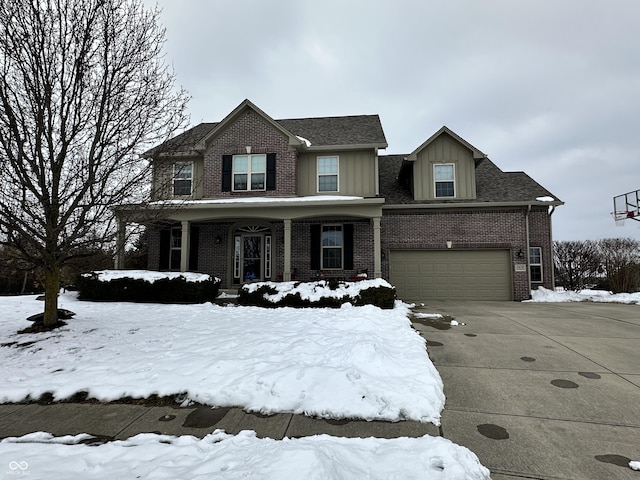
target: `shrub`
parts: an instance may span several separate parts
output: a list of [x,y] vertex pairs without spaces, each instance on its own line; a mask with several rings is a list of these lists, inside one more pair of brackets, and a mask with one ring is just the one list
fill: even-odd
[[79,276],[77,284],[80,300],[105,301],[143,302],[162,303],[201,303],[214,301],[219,292],[220,280],[212,278],[208,280],[194,282],[188,281],[183,277],[165,278],[150,282],[146,280],[126,277],[114,279],[107,281],[101,281],[96,274],[86,274]]
[[[238,303],[242,305],[248,305],[275,308],[276,307],[313,308],[338,308],[345,303],[350,303],[357,306],[361,306],[369,304],[388,309],[393,308],[395,299],[395,287],[376,284],[366,288],[358,288],[365,282],[346,282],[333,280],[327,281],[322,280],[317,282],[302,283],[298,282],[292,285],[290,282],[253,284],[243,286],[239,291]],[[304,291],[322,292],[317,298],[311,299],[302,295]],[[279,294],[279,288],[283,293],[288,292],[278,299],[268,298]]]

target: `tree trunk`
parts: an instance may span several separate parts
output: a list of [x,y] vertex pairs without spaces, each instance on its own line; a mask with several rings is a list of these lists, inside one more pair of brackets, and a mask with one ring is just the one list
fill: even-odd
[[55,325],[58,321],[57,311],[58,307],[58,297],[60,286],[60,267],[56,265],[45,267],[45,307],[43,323],[45,327],[50,327]]

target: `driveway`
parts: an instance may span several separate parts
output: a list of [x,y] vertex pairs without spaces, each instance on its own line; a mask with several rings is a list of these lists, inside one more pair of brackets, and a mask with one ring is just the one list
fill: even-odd
[[463,325],[451,326],[446,321],[414,318],[414,326],[427,340],[429,353],[443,380],[447,397],[442,419],[442,436],[472,450],[491,471],[493,480],[530,478],[549,479],[640,479],[640,474],[627,466],[629,460],[640,460],[640,306],[590,303],[442,302],[431,302],[413,313],[439,313],[450,316]]

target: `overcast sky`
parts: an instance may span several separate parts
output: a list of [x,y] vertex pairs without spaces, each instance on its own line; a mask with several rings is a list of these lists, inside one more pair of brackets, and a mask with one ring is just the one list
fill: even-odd
[[444,124],[485,153],[504,171],[524,171],[566,203],[552,215],[555,240],[574,240],[624,236],[640,239],[640,222],[627,221],[624,228],[616,227],[611,216],[613,195],[640,189],[640,0],[481,0],[226,0],[158,0],[167,37],[167,60],[173,65],[178,82],[193,96],[189,107],[192,124],[220,120],[247,97],[274,119],[379,113],[389,146],[387,153],[410,153]]

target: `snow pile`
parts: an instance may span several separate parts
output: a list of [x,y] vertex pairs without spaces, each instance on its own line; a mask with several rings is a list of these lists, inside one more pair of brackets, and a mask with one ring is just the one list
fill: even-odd
[[586,289],[578,292],[559,290],[554,291],[540,287],[532,292],[532,299],[524,302],[579,302],[586,301],[606,303],[640,304],[640,292],[634,293],[628,293],[612,294],[611,292],[600,290],[590,290]]
[[556,200],[552,197],[548,196],[544,196],[542,197],[537,197],[536,200],[542,202],[552,202]]
[[444,318],[443,315],[436,313],[429,313],[415,312],[417,313],[413,313],[414,318],[425,319],[440,319]]
[[247,284],[242,287],[250,293],[252,293],[261,287],[266,285],[277,290],[277,293],[270,295],[265,293],[264,298],[269,301],[274,303],[278,302],[288,295],[300,294],[301,300],[318,301],[322,298],[341,298],[348,296],[354,298],[358,296],[362,290],[379,287],[393,288],[388,282],[380,278],[377,279],[365,280],[354,282],[338,282],[335,289],[330,288],[330,282],[325,280],[314,282],[263,282]]
[[200,282],[212,280],[220,281],[217,279],[213,279],[210,275],[190,272],[162,272],[143,270],[102,270],[83,274],[83,276],[89,277],[96,275],[98,279],[103,282],[108,282],[115,279],[130,278],[136,280],[144,280],[150,283],[163,279],[168,279],[183,278],[187,281],[192,282]]
[[218,199],[188,200],[166,200],[151,202],[150,205],[216,205],[246,203],[271,203],[275,204],[284,203],[313,202],[332,203],[350,201],[364,200],[364,197],[358,196],[324,195],[310,195],[312,196],[289,197],[242,197]]
[[629,467],[634,470],[639,471],[640,471],[640,461],[630,461],[629,463]]
[[424,339],[411,328],[408,307],[399,303],[389,311],[372,306],[313,309],[239,307],[207,304],[177,305],[79,302],[74,294],[63,294],[60,299],[60,307],[76,312],[76,316],[64,327],[48,333],[15,335],[25,324],[25,318],[42,307],[33,297],[0,297],[0,334],[4,344],[0,349],[0,402],[15,402],[51,391],[55,400],[64,399],[79,391],[87,391],[91,397],[104,401],[115,400],[125,396],[146,397],[154,393],[162,396],[184,393],[185,397],[203,404],[217,406],[236,406],[263,413],[290,412],[328,418],[356,418],[397,421],[405,418],[438,425],[444,401],[442,380],[428,357]]
[[35,474],[38,478],[57,479],[80,478],[107,479],[120,478],[189,479],[193,480],[217,478],[333,480],[349,478],[386,479],[392,478],[413,479],[433,478],[455,480],[459,479],[476,480],[489,479],[489,472],[472,452],[441,437],[401,438],[394,439],[360,438],[349,439],[323,435],[278,441],[270,439],[258,439],[253,432],[244,431],[235,436],[217,430],[201,440],[190,436],[176,437],[152,434],[141,434],[127,440],[104,444],[100,446],[14,443],[16,439],[6,439],[0,443],[0,465],[13,465],[23,473]]
[[305,144],[307,148],[310,147],[311,147],[312,143],[307,139],[301,136],[296,135],[296,138]]

